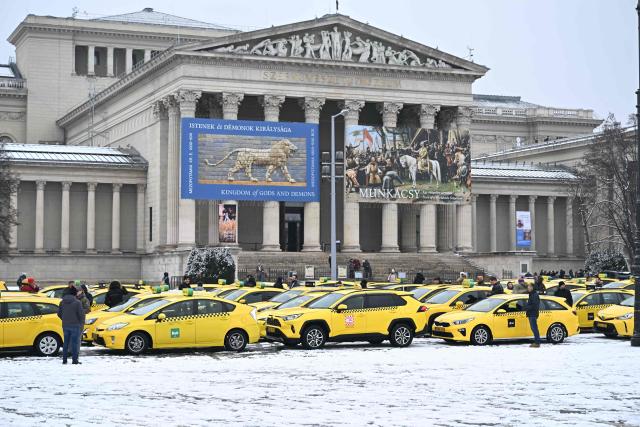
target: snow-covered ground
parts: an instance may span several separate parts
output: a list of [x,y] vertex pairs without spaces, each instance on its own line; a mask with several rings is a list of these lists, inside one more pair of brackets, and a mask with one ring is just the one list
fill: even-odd
[[318,351],[283,349],[280,345],[258,344],[239,354],[217,351],[162,352],[140,357],[117,354],[98,348],[82,348],[81,366],[62,365],[60,360],[24,356],[0,357],[0,426],[84,425],[155,426],[161,425],[214,426],[227,424],[261,426],[304,425],[418,425],[422,426],[507,425],[640,426],[640,349],[630,347],[628,341],[607,339],[593,334],[571,337],[565,344],[554,346],[547,344],[538,349],[529,348],[528,343],[504,344],[482,348],[447,344],[435,339],[417,339],[411,347],[402,349],[355,344],[335,344]]

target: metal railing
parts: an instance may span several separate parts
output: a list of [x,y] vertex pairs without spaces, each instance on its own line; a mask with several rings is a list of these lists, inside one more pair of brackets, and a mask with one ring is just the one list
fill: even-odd
[[26,88],[26,80],[14,78],[0,78],[0,88],[22,89]]

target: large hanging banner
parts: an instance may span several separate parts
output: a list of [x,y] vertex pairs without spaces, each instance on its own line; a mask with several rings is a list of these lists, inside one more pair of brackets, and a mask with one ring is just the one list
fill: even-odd
[[347,128],[345,160],[345,199],[354,201],[383,202],[389,201],[413,203],[421,201],[436,201],[442,203],[461,203],[471,201],[470,133],[454,130],[446,131],[417,128],[397,128],[364,126],[358,125]]
[[224,200],[287,201],[319,201],[318,124],[246,121],[182,118],[182,151],[181,197],[187,199]]
[[218,223],[219,243],[237,243],[237,220],[236,216],[237,212],[237,208],[236,204],[218,204]]
[[531,247],[531,233],[532,227],[531,220],[531,216],[529,211],[516,211],[516,246],[520,247],[527,248]]

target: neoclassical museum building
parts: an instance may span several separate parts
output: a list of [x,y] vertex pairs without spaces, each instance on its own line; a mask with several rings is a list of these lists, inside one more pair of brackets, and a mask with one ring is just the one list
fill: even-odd
[[[402,201],[345,197],[342,172],[337,193],[337,228],[341,266],[350,258],[368,259],[379,278],[391,267],[410,273],[421,270],[427,275],[483,269],[505,277],[532,270],[581,267],[584,255],[583,235],[568,190],[573,176],[568,168],[580,159],[594,129],[601,123],[590,110],[555,108],[522,101],[518,96],[479,95],[473,93],[473,83],[484,76],[488,68],[339,14],[246,32],[145,9],[134,13],[90,19],[28,15],[7,38],[16,48],[16,58],[0,68],[0,141],[21,183],[9,202],[18,210],[18,224],[11,230],[10,261],[0,264],[0,279],[13,279],[23,270],[41,280],[159,280],[165,270],[174,276],[183,273],[189,251],[196,246],[230,246],[241,271],[253,271],[259,262],[267,268],[300,272],[313,265],[316,277],[327,273],[330,235],[330,182],[321,179],[319,201],[194,200],[181,198],[181,121],[186,118],[318,123],[319,159],[325,159],[331,147],[331,116],[344,111],[336,121],[336,150],[344,153],[347,128],[359,125],[393,128],[407,127],[470,133],[472,190],[469,197],[455,204],[430,200]],[[232,206],[237,228],[236,242],[220,242],[220,206]],[[528,246],[520,246],[516,237],[516,212],[528,212],[531,220]]]

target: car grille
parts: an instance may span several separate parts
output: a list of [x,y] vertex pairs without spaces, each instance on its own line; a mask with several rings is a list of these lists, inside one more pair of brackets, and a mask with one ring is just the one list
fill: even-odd
[[105,342],[103,338],[101,336],[97,336],[95,340],[96,344],[100,345],[105,346]]
[[435,330],[430,334],[434,337],[453,338],[453,334],[449,332],[439,331],[435,331]]
[[268,317],[266,320],[266,324],[271,326],[275,326],[280,327],[281,325],[280,321],[277,319],[273,317]]
[[434,324],[436,326],[445,327],[449,327],[450,325],[450,323],[446,322],[441,322],[435,321]]

